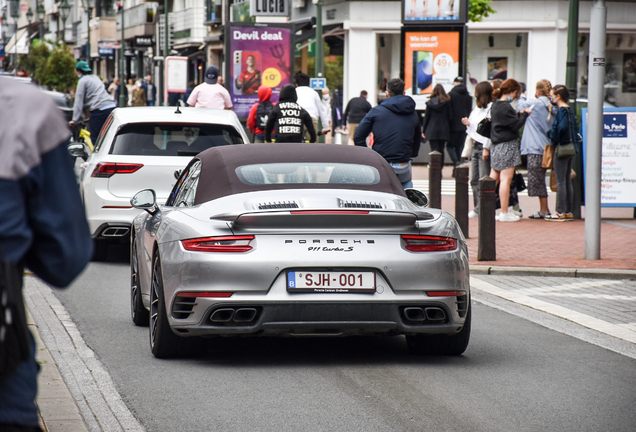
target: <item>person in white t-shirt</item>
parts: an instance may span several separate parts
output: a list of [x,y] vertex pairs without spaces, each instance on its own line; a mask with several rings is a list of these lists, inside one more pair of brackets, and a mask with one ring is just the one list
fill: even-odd
[[187,100],[187,104],[194,107],[220,109],[232,110],[233,106],[229,92],[223,86],[218,83],[219,69],[215,66],[209,66],[206,71],[205,78],[205,82],[194,88]]
[[330,125],[329,114],[325,108],[317,92],[309,87],[310,81],[309,76],[301,71],[300,71],[295,74],[295,78],[297,98],[297,103],[310,114],[314,125],[314,129],[318,131],[318,118],[320,118],[322,125],[322,130],[321,134],[327,134],[330,130]]

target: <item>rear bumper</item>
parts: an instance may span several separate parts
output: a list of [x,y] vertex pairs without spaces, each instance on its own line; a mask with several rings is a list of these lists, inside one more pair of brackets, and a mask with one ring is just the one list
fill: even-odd
[[[405,302],[287,302],[267,303],[239,302],[216,304],[208,308],[199,323],[180,325],[179,320],[172,317],[172,328],[179,336],[233,335],[254,336],[263,335],[309,335],[340,336],[362,334],[455,334],[461,330],[465,321],[466,309],[460,314],[465,318],[459,318],[457,310],[451,311],[447,302],[435,301],[409,301]],[[424,311],[424,316],[417,315],[417,309]]]

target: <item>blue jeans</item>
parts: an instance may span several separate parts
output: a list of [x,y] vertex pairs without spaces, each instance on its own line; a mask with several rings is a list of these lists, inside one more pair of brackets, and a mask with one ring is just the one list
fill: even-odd
[[389,163],[396,174],[404,189],[411,188],[413,187],[411,167],[411,161],[403,163],[393,162],[389,162]]
[[30,336],[31,353],[30,358],[26,361],[20,364],[18,368],[12,375],[0,382],[0,430],[2,430],[2,424],[13,424],[36,427],[39,423],[37,409],[35,402],[37,391],[37,378],[40,368],[39,364],[35,361],[35,340]]
[[91,115],[89,121],[89,131],[91,135],[91,140],[93,144],[96,143],[99,134],[105,122],[110,114],[114,108],[105,108],[107,109],[91,111]]
[[147,106],[155,106],[155,102],[154,100],[152,101],[147,101]]

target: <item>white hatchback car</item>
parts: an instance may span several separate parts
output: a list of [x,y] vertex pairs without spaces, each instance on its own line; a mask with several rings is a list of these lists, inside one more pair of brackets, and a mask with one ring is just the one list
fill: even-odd
[[158,202],[164,202],[168,197],[181,171],[197,153],[212,147],[246,143],[250,141],[233,111],[195,108],[155,107],[133,107],[113,110],[95,143],[95,149],[79,167],[79,185],[92,235],[97,240],[95,258],[101,259],[105,258],[108,240],[128,240],[132,221],[140,211],[130,206],[130,199],[140,189],[151,188],[156,191]]

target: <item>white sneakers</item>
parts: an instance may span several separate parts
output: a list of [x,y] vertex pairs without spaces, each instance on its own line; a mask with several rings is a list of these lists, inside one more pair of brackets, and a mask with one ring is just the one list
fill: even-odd
[[471,210],[468,215],[469,220],[470,219],[474,218],[478,218],[478,214],[473,210]]
[[496,220],[503,222],[516,222],[520,220],[520,217],[513,213],[514,212],[509,211],[508,213],[502,213],[497,216],[496,215]]

